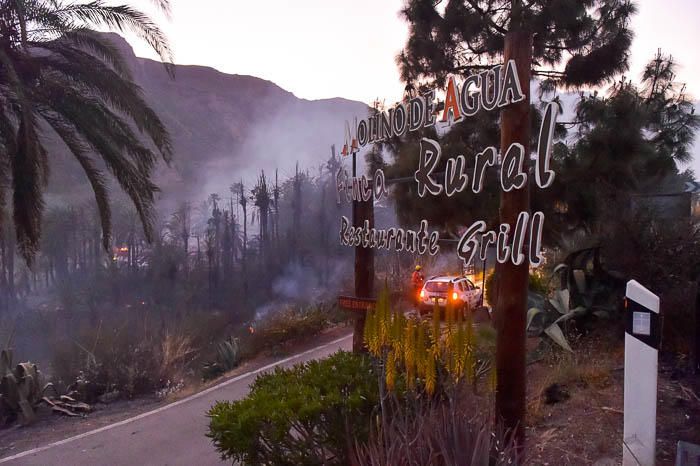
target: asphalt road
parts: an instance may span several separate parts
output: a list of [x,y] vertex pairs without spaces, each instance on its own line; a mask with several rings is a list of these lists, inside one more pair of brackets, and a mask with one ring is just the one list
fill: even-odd
[[159,465],[224,465],[206,435],[208,422],[205,413],[217,400],[231,400],[243,397],[248,393],[249,386],[258,374],[279,366],[289,366],[304,361],[326,357],[340,348],[350,350],[353,338],[349,335],[334,341],[284,359],[250,372],[235,377],[194,395],[123,421],[2,459],[0,463],[11,465]]

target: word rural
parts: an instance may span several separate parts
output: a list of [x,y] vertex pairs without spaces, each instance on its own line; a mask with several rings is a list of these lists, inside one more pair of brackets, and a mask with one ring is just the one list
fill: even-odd
[[[419,197],[444,195],[449,197],[469,189],[475,194],[479,194],[483,188],[488,167],[498,167],[500,187],[505,192],[521,189],[527,185],[530,174],[524,168],[527,155],[522,144],[514,143],[500,152],[494,147],[488,147],[474,155],[472,164],[461,154],[447,159],[445,164],[440,164],[443,154],[438,142],[428,138],[421,138],[418,167],[413,175]],[[495,246],[497,259],[500,263],[511,262],[518,266],[527,259],[533,267],[542,264],[541,246],[544,218],[543,212],[521,212],[513,229],[507,224],[500,224],[497,230],[488,230],[484,220],[475,221],[463,232],[457,247],[457,254],[468,266],[477,255],[484,261],[489,247]],[[518,79],[515,61],[511,60],[504,64],[466,78],[460,87],[453,76],[448,79],[440,122],[457,122],[475,115],[480,111],[489,111],[523,101],[525,97]],[[366,145],[435,125],[438,117],[436,110],[435,91],[431,90],[425,94],[397,104],[391,109],[377,113],[356,123],[352,131],[346,125],[346,142],[342,151],[343,155],[353,154]],[[385,249],[432,255],[439,253],[439,232],[428,230],[428,220],[422,220],[418,231],[399,228],[380,229],[370,228],[369,221],[355,227],[344,215],[341,219],[340,241],[343,245]],[[350,177],[346,169],[342,166],[336,174],[337,201],[378,201],[388,195],[385,175],[381,169],[376,170],[373,177]],[[543,190],[554,182],[555,174],[550,168],[551,153],[557,110],[556,104],[551,103],[546,106],[540,130],[533,171],[535,184]],[[445,166],[443,173],[436,173],[439,166]]]

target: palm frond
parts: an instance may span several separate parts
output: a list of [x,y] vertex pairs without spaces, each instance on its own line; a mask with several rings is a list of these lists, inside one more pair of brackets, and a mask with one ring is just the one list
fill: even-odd
[[133,79],[132,74],[119,49],[101,34],[87,28],[78,28],[65,33],[55,41],[60,45],[65,42],[70,43],[81,49],[91,52],[101,61],[108,64],[123,78],[132,81]]
[[166,128],[157,115],[148,105],[143,98],[141,88],[129,80],[121,79],[117,73],[106,66],[95,57],[83,51],[70,47],[59,46],[50,43],[41,45],[45,48],[56,52],[54,56],[38,57],[34,61],[50,71],[56,71],[62,74],[64,79],[73,87],[77,87],[91,96],[96,97],[110,104],[118,111],[129,117],[136,125],[139,130],[147,134],[156,146],[166,162],[170,161],[172,154],[172,143]]
[[165,35],[149,16],[126,5],[109,6],[100,0],[96,0],[85,4],[69,4],[57,10],[56,14],[66,22],[69,23],[78,21],[99,26],[103,26],[123,32],[130,31],[146,42],[155,50],[166,65],[168,71],[172,74],[173,70],[172,66],[173,56],[167,39]]
[[[102,159],[123,189],[131,199],[143,224],[145,238],[150,241],[153,233],[153,205],[158,187],[150,180],[150,173],[155,155],[141,145],[126,123],[96,100],[80,99],[67,93],[59,100],[53,101],[52,109],[75,127],[76,133],[80,135]],[[133,156],[127,159],[122,155],[126,152]],[[136,153],[146,157],[133,157]]]
[[44,205],[43,200],[43,188],[48,180],[48,165],[46,152],[39,139],[36,119],[24,85],[21,81],[10,56],[7,52],[0,50],[0,62],[11,87],[13,95],[18,101],[15,110],[18,126],[14,149],[8,156],[12,178],[13,200],[13,216],[17,238],[18,246],[27,263],[31,265],[33,256],[38,247],[41,234],[41,217]]
[[107,251],[109,247],[112,227],[111,224],[111,211],[109,200],[108,191],[104,175],[101,170],[96,167],[94,162],[88,153],[88,149],[83,143],[80,138],[76,133],[75,129],[66,124],[58,117],[47,112],[42,112],[43,117],[65,144],[78,161],[85,173],[87,178],[90,183],[93,190],[103,232],[102,239],[103,247]]
[[[19,249],[29,265],[40,243],[43,194],[48,178],[48,156],[41,137],[48,127],[61,139],[80,165],[93,189],[103,232],[103,247],[108,247],[112,227],[106,173],[111,173],[135,206],[148,240],[153,237],[153,209],[157,187],[150,177],[158,159],[171,161],[172,143],[166,127],[146,101],[118,47],[92,28],[96,27],[132,32],[145,41],[157,52],[172,76],[172,54],[165,35],[147,15],[126,5],[110,6],[102,0],[94,0],[82,3],[69,0],[15,0],[0,3],[3,29],[0,36],[0,192],[7,186],[12,191],[14,220]],[[167,14],[169,10],[169,0],[152,0]],[[4,202],[0,195],[0,208]]]
[[[33,257],[40,244],[41,232],[41,218],[44,206],[43,195],[43,190],[47,177],[45,170],[46,151],[39,141],[35,119],[31,116],[24,116],[19,124],[17,150],[10,159],[12,175],[13,201],[13,217],[16,231],[19,250],[29,265],[31,265]],[[25,108],[22,113],[26,115],[32,115]]]

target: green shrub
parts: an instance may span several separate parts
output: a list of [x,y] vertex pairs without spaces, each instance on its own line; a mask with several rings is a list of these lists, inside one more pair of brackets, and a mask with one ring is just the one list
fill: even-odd
[[324,360],[301,364],[288,369],[277,369],[272,373],[260,376],[253,384],[249,396],[239,401],[218,403],[208,411],[210,422],[208,434],[222,457],[247,464],[304,465],[347,465],[355,442],[367,440],[371,414],[378,404],[377,374],[368,358],[341,351]]

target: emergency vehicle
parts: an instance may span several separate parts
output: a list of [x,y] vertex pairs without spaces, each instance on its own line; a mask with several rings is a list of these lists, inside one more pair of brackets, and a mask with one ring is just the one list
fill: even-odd
[[469,309],[473,310],[481,304],[482,290],[468,279],[464,277],[456,276],[435,276],[425,281],[419,295],[419,307],[421,312],[428,312],[433,310],[436,303],[443,310],[449,303],[456,309],[468,310]]

